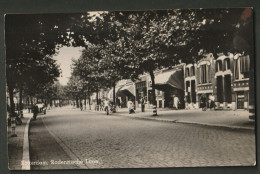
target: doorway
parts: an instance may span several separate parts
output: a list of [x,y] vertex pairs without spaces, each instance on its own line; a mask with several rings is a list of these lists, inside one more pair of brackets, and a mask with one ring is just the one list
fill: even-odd
[[244,109],[244,97],[245,99],[244,93],[242,90],[241,92],[237,92],[237,109]]
[[222,76],[217,76],[217,101],[221,103],[223,102],[223,81]]

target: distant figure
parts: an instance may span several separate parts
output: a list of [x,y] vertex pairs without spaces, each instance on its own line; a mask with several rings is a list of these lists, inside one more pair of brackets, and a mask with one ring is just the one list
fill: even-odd
[[174,95],[174,99],[173,97],[174,101],[174,106],[178,111],[178,108],[180,101],[178,97]]
[[120,100],[119,98],[116,98],[116,105],[119,107],[121,107]]
[[214,95],[211,95],[209,98],[209,107],[211,111],[212,109],[213,107],[215,111],[215,99]]
[[103,111],[104,109],[104,101],[102,100],[100,104],[100,111]]
[[38,113],[39,113],[39,109],[37,105],[34,105],[32,109],[33,113],[33,117],[35,121]]
[[145,112],[145,98],[143,96],[140,101],[141,103],[141,111],[144,112]]
[[83,107],[82,102],[80,102],[80,108],[82,112]]
[[110,103],[108,99],[107,98],[104,102],[104,111],[106,111],[107,115],[109,115],[109,111],[110,107],[109,109]]
[[206,104],[206,100],[207,100],[205,96],[206,95],[202,95],[200,99],[201,103],[200,101],[200,105],[202,109],[202,111],[206,111],[207,107]]
[[134,109],[134,105],[132,101],[130,99],[127,104],[129,110],[129,114],[134,113],[135,113]]

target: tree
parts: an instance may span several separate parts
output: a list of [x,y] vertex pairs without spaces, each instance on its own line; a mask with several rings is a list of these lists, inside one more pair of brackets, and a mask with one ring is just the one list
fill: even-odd
[[[111,42],[118,43],[114,52],[118,53],[120,52],[122,59],[118,59],[118,64],[123,65],[122,68],[131,67],[132,74],[141,74],[145,72],[149,73],[152,81],[152,103],[155,104],[154,71],[158,69],[165,68],[178,64],[180,60],[187,63],[196,61],[201,58],[199,52],[211,52],[215,55],[221,52],[225,53],[234,51],[234,45],[232,44],[235,32],[241,17],[241,12],[246,9],[187,9],[183,10],[177,9],[178,10],[154,11],[124,12],[113,12],[105,14],[104,18],[108,20],[109,27],[112,28],[115,26],[120,29],[113,33],[115,36]],[[246,33],[250,33],[248,29]]]
[[15,108],[14,107],[13,95],[14,89],[20,89],[20,93],[25,90],[30,94],[33,94],[36,89],[39,91],[42,86],[47,83],[52,83],[59,75],[59,69],[55,61],[51,57],[55,52],[56,42],[52,42],[47,39],[47,33],[55,34],[51,31],[53,26],[44,25],[40,16],[28,15],[6,15],[6,63],[7,85],[10,98],[11,110],[11,114],[13,117]]

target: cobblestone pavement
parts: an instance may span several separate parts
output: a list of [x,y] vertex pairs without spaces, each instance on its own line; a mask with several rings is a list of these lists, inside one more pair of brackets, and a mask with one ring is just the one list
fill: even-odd
[[31,168],[32,170],[43,169],[74,169],[78,167],[75,165],[66,165],[52,162],[52,160],[59,162],[59,160],[65,161],[70,160],[71,160],[69,156],[67,154],[60,146],[55,140],[45,127],[41,119],[39,118],[43,115],[39,115],[36,120],[31,120],[30,127],[29,137],[30,145],[30,156]]
[[[65,151],[69,154],[73,154],[81,160],[85,162],[88,168],[135,168],[158,167],[184,167],[207,166],[250,166],[254,164],[255,160],[255,136],[253,131],[238,130],[220,129],[195,125],[182,124],[143,120],[130,119],[129,117],[107,116],[102,112],[83,112],[76,109],[62,109],[50,110],[46,116],[41,116],[48,130],[58,138],[63,145],[57,145],[49,135],[46,137],[47,132],[43,125],[34,125],[37,121],[32,124],[30,137],[32,150],[30,155],[34,156],[34,160],[43,160],[47,156],[50,160],[53,156],[56,159],[67,160],[69,156],[66,156]],[[61,147],[65,145],[70,148],[64,151]],[[67,166],[62,167],[67,168]]]

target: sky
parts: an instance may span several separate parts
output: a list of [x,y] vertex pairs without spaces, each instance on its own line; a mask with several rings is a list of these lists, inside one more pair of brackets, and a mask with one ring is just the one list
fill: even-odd
[[52,57],[56,60],[57,60],[57,64],[59,65],[62,72],[61,73],[61,77],[58,78],[58,79],[61,84],[62,85],[66,85],[68,81],[70,76],[71,76],[71,70],[72,58],[77,59],[79,58],[83,49],[82,47],[63,47],[59,49],[59,52],[56,56]]
[[[58,78],[59,82],[63,85],[66,85],[71,75],[71,70],[72,58],[77,59],[79,58],[83,49],[83,47],[63,47],[59,49],[59,53],[55,56],[53,58],[57,60],[57,64],[60,65],[60,68],[62,72],[61,75],[62,76]],[[92,15],[92,20],[93,20],[102,13],[106,13],[106,11],[91,11],[93,12],[88,12],[91,17]]]

